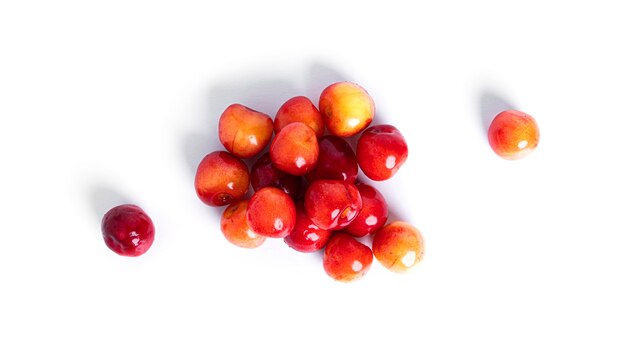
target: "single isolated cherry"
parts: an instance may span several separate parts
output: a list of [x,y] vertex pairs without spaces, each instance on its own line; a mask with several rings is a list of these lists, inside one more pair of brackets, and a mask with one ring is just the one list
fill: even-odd
[[253,165],[250,174],[250,180],[252,187],[255,191],[268,186],[275,187],[281,189],[291,197],[297,200],[300,196],[302,185],[302,178],[299,176],[295,176],[278,169],[272,164],[269,153],[264,153]]
[[240,158],[249,158],[254,156],[261,152],[270,141],[273,131],[273,123],[271,117],[263,113],[251,109],[240,104],[232,104],[223,112],[220,118],[218,128],[219,139],[226,149],[234,155]]
[[344,228],[350,224],[361,210],[362,206],[362,200],[357,187],[353,184],[344,181],[332,180],[317,180],[310,184],[305,194],[304,205],[307,216],[311,219],[314,224],[323,229],[336,230]]
[[408,156],[408,147],[404,138],[398,129],[391,125],[375,125],[365,130],[360,137],[357,144],[357,158],[359,166],[365,175],[371,179],[377,181],[387,180],[393,176],[405,162]]
[[255,194],[253,194],[248,204],[247,215],[247,221],[251,229],[256,233],[267,237],[282,238],[286,236],[293,230],[296,220],[296,209],[292,198],[283,191],[277,188],[271,187],[260,188]]
[[366,274],[370,267],[373,260],[373,255],[371,249],[367,246],[359,242],[351,236],[342,232],[337,232],[329,241],[324,252],[323,265],[326,272],[331,278],[341,282],[347,282],[357,280]]
[[286,101],[279,109],[274,120],[274,130],[275,134],[278,134],[282,128],[291,123],[296,122],[300,122],[304,123],[312,129],[318,138],[323,135],[325,127],[321,113],[307,97],[301,96],[297,96]]
[[331,134],[342,137],[349,137],[357,134],[367,127],[371,122],[375,113],[375,106],[373,100],[366,90],[354,83],[350,82],[337,82],[325,88],[320,96],[319,103],[319,108],[325,122],[325,124]]
[[383,195],[375,187],[362,183],[356,185],[362,200],[362,209],[356,217],[345,229],[346,232],[356,237],[363,237],[375,233],[384,226],[388,218],[388,208],[387,203]]
[[122,256],[136,257],[145,253],[151,246],[154,240],[154,235],[155,231],[153,223],[149,216],[138,206],[130,204],[126,204],[117,206],[109,210],[103,217],[101,227],[104,240],[106,245],[114,252]]
[[247,213],[248,200],[240,200],[229,205],[225,210],[221,218],[221,231],[225,238],[234,245],[244,248],[257,248],[265,242],[266,238],[252,231],[248,224],[246,215]]
[[385,267],[391,271],[396,272],[405,272],[422,260],[424,253],[424,245],[421,233],[413,226],[405,222],[396,221],[387,225],[375,234],[372,246],[373,252],[378,261]]
[[227,152],[221,151],[217,151],[206,155],[200,163],[197,170],[195,178],[195,187],[198,197],[206,204],[210,206],[221,206],[229,204],[240,199],[247,193],[249,186],[249,175],[247,166],[243,161]]
[[533,117],[520,111],[514,110],[507,110],[498,114],[491,123],[488,132],[488,137],[490,145],[494,152],[499,156],[508,160],[515,160],[520,159],[528,155],[537,147],[540,135],[537,124]]
[[288,236],[284,238],[284,242],[292,248],[301,252],[314,252],[324,247],[330,238],[332,233],[330,230],[325,230],[320,228],[311,221],[306,214],[302,202],[298,202],[296,206],[296,220],[295,227]]
[[306,175],[306,179],[310,182],[319,179],[326,179],[346,181],[352,183],[356,181],[358,170],[358,165],[356,155],[348,143],[343,139],[339,137],[331,135],[321,137],[318,141],[319,149],[319,154],[317,162],[312,171]]

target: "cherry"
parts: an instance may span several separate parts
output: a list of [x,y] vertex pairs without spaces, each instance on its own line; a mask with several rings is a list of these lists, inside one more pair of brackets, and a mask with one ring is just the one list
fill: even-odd
[[221,230],[225,238],[234,245],[244,248],[257,248],[265,242],[266,237],[257,234],[251,230],[248,224],[246,214],[247,214],[248,200],[240,200],[229,205],[225,210],[221,218]]
[[296,221],[295,226],[289,235],[284,238],[284,241],[292,248],[301,252],[314,252],[324,247],[330,238],[332,232],[329,230],[325,230],[320,228],[311,221],[306,214],[302,202],[299,202],[296,206]]
[[258,190],[251,198],[248,204],[247,215],[247,220],[250,227],[255,233],[268,237],[278,238],[282,238],[286,236],[293,230],[296,220],[296,209],[293,200],[283,191],[277,188],[271,187],[266,187]]
[[311,182],[317,179],[329,179],[345,181],[352,183],[356,181],[358,170],[358,164],[355,154],[349,144],[343,139],[337,136],[327,135],[318,139],[319,153],[317,163],[313,170],[306,175],[306,179]]
[[307,216],[311,219],[313,223],[322,229],[337,230],[348,226],[356,217],[362,207],[362,200],[357,187],[353,184],[347,182],[335,180],[315,180],[308,188],[305,194],[304,205]]
[[205,156],[198,166],[195,178],[195,187],[198,197],[206,204],[210,206],[221,206],[229,204],[236,200],[240,199],[247,193],[249,186],[249,175],[247,167],[242,161],[228,152],[220,151],[215,151]]
[[120,255],[134,257],[144,254],[151,246],[154,240],[154,235],[155,231],[153,223],[149,216],[138,206],[129,204],[117,206],[109,210],[103,217],[101,227],[105,244],[114,252]]
[[231,104],[221,115],[218,128],[219,134],[219,139],[226,149],[234,155],[241,158],[249,158],[254,156],[261,152],[270,141],[273,131],[273,123],[271,118],[267,115],[244,106],[240,104]]
[[384,226],[388,218],[388,207],[384,197],[375,187],[362,183],[356,185],[362,200],[362,209],[356,217],[345,229],[346,232],[357,237],[363,237],[375,233]]
[[302,181],[301,177],[292,175],[278,169],[272,164],[269,153],[265,153],[252,166],[250,174],[250,181],[253,188],[256,191],[261,188],[271,186],[281,189],[291,197],[296,200],[300,195],[302,185]]
[[292,175],[301,176],[309,172],[316,164],[319,152],[317,138],[313,130],[305,124],[300,122],[293,122],[283,128],[275,137],[270,146],[270,157],[275,167]]
[[348,82],[339,82],[330,85],[324,89],[320,96],[319,103],[319,107],[325,122],[326,126],[331,134],[342,137],[347,137],[352,136],[360,132],[370,124],[375,114],[375,106],[373,100],[365,89],[354,83]]
[[283,127],[293,122],[300,122],[304,123],[312,129],[318,138],[322,136],[325,128],[321,113],[319,111],[307,97],[301,96],[297,96],[286,101],[279,109],[274,120],[274,131],[277,135]]
[[516,110],[507,110],[498,114],[491,123],[488,132],[488,139],[491,147],[497,155],[508,160],[516,160],[524,157],[530,154],[536,147],[538,143],[540,134],[535,120],[531,116]]
[[372,247],[374,255],[381,264],[388,269],[395,272],[404,272],[408,270],[416,264],[421,261],[424,253],[424,243],[420,232],[413,226],[405,222],[396,221],[387,225],[375,234]]
[[359,166],[365,175],[371,179],[377,181],[387,180],[393,176],[405,162],[408,156],[408,147],[404,138],[397,128],[391,125],[378,125],[370,127],[363,132],[358,141],[357,146],[357,158]]
[[372,250],[369,247],[359,242],[349,235],[342,232],[338,232],[331,238],[326,246],[323,259],[323,265],[326,272],[329,276],[338,281],[347,282],[359,279],[366,274],[370,267],[373,260]]

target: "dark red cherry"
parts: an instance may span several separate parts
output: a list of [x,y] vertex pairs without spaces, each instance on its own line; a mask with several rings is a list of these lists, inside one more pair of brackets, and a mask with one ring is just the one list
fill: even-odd
[[138,206],[129,204],[117,206],[109,210],[103,217],[101,227],[105,243],[111,250],[120,255],[134,257],[144,254],[151,246],[154,240],[155,229],[152,221],[146,213]]
[[275,187],[281,189],[291,197],[295,199],[299,198],[302,182],[301,176],[295,176],[278,169],[272,164],[269,153],[266,153],[253,164],[250,174],[250,181],[252,186],[255,191],[267,186]]
[[356,156],[349,144],[343,139],[339,137],[331,135],[321,137],[318,141],[319,153],[317,163],[313,170],[305,176],[309,182],[319,179],[324,179],[339,180],[354,183],[357,177],[358,169],[358,165]]

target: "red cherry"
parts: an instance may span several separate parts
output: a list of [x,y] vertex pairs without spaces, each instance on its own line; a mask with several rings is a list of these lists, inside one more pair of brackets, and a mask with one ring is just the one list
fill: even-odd
[[102,220],[102,231],[105,243],[111,250],[120,255],[134,257],[144,254],[151,246],[154,240],[154,235],[155,231],[154,226],[150,218],[141,208],[135,205],[128,204],[117,206],[109,210],[104,216]]
[[332,232],[329,230],[325,230],[320,228],[309,219],[305,212],[303,204],[299,202],[296,207],[296,221],[294,229],[291,232],[284,240],[291,248],[301,252],[314,252],[324,247],[330,238]]
[[373,180],[380,181],[389,179],[394,175],[407,159],[408,153],[408,147],[406,141],[398,129],[391,125],[376,125],[365,130],[359,139],[357,145],[357,157],[358,163],[365,175]]
[[304,205],[307,216],[319,227],[323,229],[334,230],[344,228],[352,222],[362,208],[362,200],[357,188],[355,185],[347,182],[334,180],[316,180],[310,185],[305,194]]
[[367,246],[359,242],[349,235],[342,232],[337,232],[330,240],[327,245],[324,253],[323,264],[325,270],[328,275],[337,281],[346,282],[357,280],[366,274],[370,267],[373,260],[373,255],[371,249]]
[[384,197],[375,187],[361,183],[356,185],[359,191],[363,205],[361,210],[357,216],[345,229],[346,232],[357,237],[363,237],[375,233],[384,226],[388,218],[388,207]]
[[318,139],[319,150],[319,154],[316,166],[311,172],[306,175],[306,179],[310,182],[319,179],[328,179],[346,181],[352,183],[356,181],[358,170],[358,165],[356,157],[350,145],[343,139],[336,136],[328,135]]

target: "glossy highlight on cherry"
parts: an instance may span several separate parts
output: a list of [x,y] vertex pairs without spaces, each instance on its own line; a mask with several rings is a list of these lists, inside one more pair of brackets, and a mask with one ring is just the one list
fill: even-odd
[[[294,250],[303,253],[322,252],[322,267],[329,277],[340,282],[355,282],[367,273],[375,257],[385,267],[392,271],[403,272],[414,266],[423,257],[423,240],[418,230],[407,223],[395,222],[388,224],[389,207],[384,196],[375,186],[363,183],[359,170],[368,178],[375,181],[387,181],[395,175],[408,158],[408,144],[400,132],[393,124],[371,125],[376,111],[373,99],[363,87],[351,82],[336,82],[326,87],[320,94],[318,107],[306,96],[295,96],[282,103],[273,120],[264,112],[256,111],[240,104],[232,104],[219,116],[218,137],[227,151],[215,151],[206,155],[198,165],[194,182],[196,193],[201,201],[210,206],[226,206],[221,215],[220,228],[225,239],[236,246],[249,249],[261,246],[269,239],[282,238],[285,244]],[[372,247],[363,243],[369,240],[366,236],[372,236]],[[351,146],[356,141],[356,150]]]
[[112,251],[122,256],[136,257],[145,253],[153,244],[155,232],[154,224],[148,215],[141,208],[136,205],[130,204],[123,204],[110,209],[104,216],[101,225],[102,232],[105,243]]
[[337,232],[330,240],[327,245],[324,253],[323,262],[323,266],[327,274],[332,278],[341,282],[348,282],[357,280],[363,277],[368,271],[373,261],[373,254],[371,249],[367,246],[359,242],[351,236],[342,232]]
[[247,166],[238,158],[227,152],[221,151],[216,151],[205,156],[200,163],[197,170],[195,178],[195,189],[198,196],[206,205],[213,206],[221,206],[229,204],[244,197],[249,187],[249,174]]
[[508,160],[515,160],[523,158],[529,155],[537,147],[539,140],[539,129],[535,120],[533,117],[523,112],[515,110],[507,110],[498,114],[491,123],[488,132],[488,138],[490,146],[497,155]]
[[315,180],[308,188],[305,194],[304,205],[307,216],[318,226],[323,229],[336,230],[344,228],[350,224],[361,210],[362,206],[362,200],[357,187],[353,184],[344,181],[332,180]]
[[277,188],[271,187],[264,187],[255,192],[248,203],[247,215],[247,221],[252,231],[263,236],[277,238],[282,238],[286,236],[293,230],[296,220],[296,209],[293,200],[283,191]]

